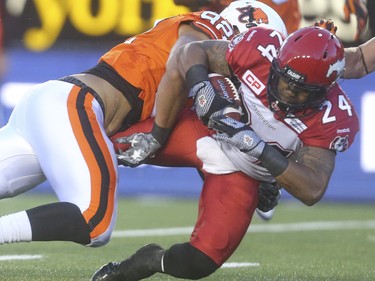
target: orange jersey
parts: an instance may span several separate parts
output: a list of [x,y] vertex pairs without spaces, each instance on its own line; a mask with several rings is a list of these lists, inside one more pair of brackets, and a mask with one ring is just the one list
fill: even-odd
[[178,32],[181,24],[190,24],[205,33],[211,39],[231,39],[234,33],[230,24],[216,13],[208,11],[201,11],[164,19],[157,22],[153,28],[143,33],[130,38],[123,43],[116,46],[102,56],[100,60],[108,64],[125,80],[135,87],[139,89],[138,99],[142,100],[142,106],[140,120],[143,120],[151,115],[154,105],[157,89],[163,74],[164,74],[167,60],[172,48],[179,37]]

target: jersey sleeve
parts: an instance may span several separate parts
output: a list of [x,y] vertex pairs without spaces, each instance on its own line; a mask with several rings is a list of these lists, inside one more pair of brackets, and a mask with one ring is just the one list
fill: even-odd
[[249,28],[247,32],[239,34],[232,39],[226,54],[226,59],[234,74],[240,78],[250,69],[259,77],[262,77],[261,73],[269,73],[270,66],[273,59],[282,42],[282,38],[280,34],[273,30],[260,27]]
[[212,39],[218,39],[231,40],[234,36],[235,33],[231,24],[225,19],[215,12],[209,11],[203,11],[199,12],[191,13],[191,20],[190,24],[195,28],[201,31],[207,35]]
[[304,145],[320,147],[339,152],[344,152],[353,144],[355,137],[359,130],[359,122],[357,114],[353,105],[350,100],[337,84],[328,96],[319,113],[311,120],[312,124],[306,132],[301,134],[300,137]]

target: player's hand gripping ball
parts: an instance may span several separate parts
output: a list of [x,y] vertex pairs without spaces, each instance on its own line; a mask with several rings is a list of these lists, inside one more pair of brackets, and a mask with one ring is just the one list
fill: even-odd
[[214,115],[224,115],[233,119],[240,121],[243,114],[242,107],[242,102],[238,91],[233,83],[229,78],[217,73],[209,73],[209,79],[211,83],[217,94],[221,95],[220,96],[233,102],[233,105],[227,106],[220,111]]

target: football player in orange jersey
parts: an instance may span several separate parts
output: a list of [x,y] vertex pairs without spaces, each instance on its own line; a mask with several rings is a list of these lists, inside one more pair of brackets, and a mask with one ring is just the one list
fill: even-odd
[[[118,45],[102,56],[96,66],[86,71],[37,85],[24,95],[14,109],[7,124],[0,130],[0,198],[13,197],[29,190],[48,179],[59,201],[0,217],[0,244],[33,241],[70,241],[93,247],[102,246],[108,242],[114,226],[117,208],[116,191],[118,182],[117,159],[110,136],[151,115],[154,105],[158,86],[168,83],[166,90],[158,94],[157,99],[178,99],[182,95],[175,95],[174,89],[181,87],[178,80],[173,79],[176,72],[176,52],[180,46],[189,42],[208,39],[230,39],[235,34],[231,25],[217,13],[206,11],[176,16],[158,21],[153,28],[144,33],[135,36]],[[164,143],[164,139],[157,137],[168,135],[169,129],[159,128],[157,119],[153,129],[154,135],[160,144]]]

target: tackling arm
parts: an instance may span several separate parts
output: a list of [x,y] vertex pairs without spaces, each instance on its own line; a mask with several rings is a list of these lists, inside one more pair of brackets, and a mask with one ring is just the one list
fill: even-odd
[[130,148],[123,152],[118,156],[119,161],[122,165],[135,167],[143,163],[145,159],[154,155],[167,141],[180,112],[185,104],[187,96],[187,91],[184,85],[184,81],[179,72],[177,63],[178,49],[185,44],[195,41],[209,39],[208,35],[201,32],[188,25],[182,24],[179,28],[179,37],[175,43],[170,53],[166,66],[166,70],[159,84],[155,101],[156,113],[153,127],[150,133],[137,133],[127,137],[116,139],[117,143],[131,144]]
[[345,70],[342,77],[349,79],[360,78],[374,71],[375,69],[375,37],[374,37],[363,44],[357,47],[345,48]]
[[[229,66],[226,60],[226,53],[228,46],[229,42],[224,40],[204,40],[206,41],[195,42],[188,44],[184,46],[179,49],[179,53],[178,68],[181,76],[185,79],[187,73],[191,67],[198,65],[203,65],[207,70],[207,75],[209,71],[210,72],[218,73],[228,77],[230,77],[231,73],[229,69]],[[192,84],[187,86],[193,86]]]
[[177,60],[178,49],[182,46],[190,42],[208,39],[207,35],[199,31],[188,25],[183,24],[179,29],[179,37],[170,53],[166,66],[166,71],[161,80],[158,89],[155,104],[156,102],[156,113],[153,134],[163,146],[168,138],[171,130],[174,125],[178,115],[185,103],[187,96],[187,91],[184,85],[183,77],[179,74]]

